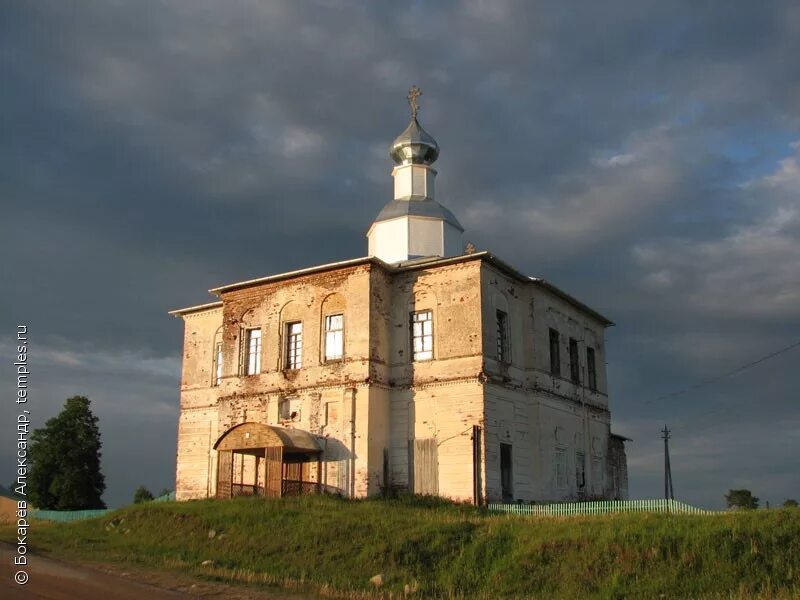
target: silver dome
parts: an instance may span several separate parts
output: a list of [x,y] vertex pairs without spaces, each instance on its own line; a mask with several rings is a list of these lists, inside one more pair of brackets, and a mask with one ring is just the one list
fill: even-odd
[[414,115],[407,127],[392,143],[389,154],[396,164],[422,164],[429,165],[437,160],[439,153],[439,147],[435,139],[422,128]]

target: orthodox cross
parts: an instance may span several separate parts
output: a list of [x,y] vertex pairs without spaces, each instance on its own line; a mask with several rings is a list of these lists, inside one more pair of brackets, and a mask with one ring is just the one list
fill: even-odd
[[412,118],[416,119],[417,117],[419,107],[418,103],[417,98],[422,95],[421,90],[414,84],[410,89],[409,93],[407,97],[412,113]]

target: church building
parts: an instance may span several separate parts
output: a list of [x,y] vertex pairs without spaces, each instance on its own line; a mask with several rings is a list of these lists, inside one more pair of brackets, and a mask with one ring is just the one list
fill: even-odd
[[418,122],[417,87],[409,95],[412,115],[407,127],[390,146],[394,194],[368,229],[368,256],[223,285],[210,290],[216,301],[170,312],[185,321],[176,474],[177,500],[252,495],[275,496],[333,492],[350,498],[397,493],[431,494],[472,503],[627,498],[627,471],[624,438],[611,432],[604,333],[612,321],[544,279],[525,275],[491,253],[464,244],[462,226],[453,213],[435,199],[437,142]]

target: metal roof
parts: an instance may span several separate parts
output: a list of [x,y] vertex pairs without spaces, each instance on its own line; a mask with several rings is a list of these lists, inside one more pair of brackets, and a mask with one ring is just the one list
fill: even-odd
[[440,219],[452,225],[463,232],[463,228],[451,211],[434,200],[429,198],[421,199],[417,199],[411,197],[408,199],[395,199],[386,204],[375,219],[375,223],[389,220],[405,216],[415,216]]
[[221,307],[223,303],[220,301],[213,302],[180,309],[176,309],[168,312],[168,314],[175,316],[180,316],[194,312],[198,312],[215,308]]
[[268,447],[283,447],[285,452],[319,453],[322,449],[315,436],[307,431],[303,430],[269,425],[257,422],[245,422],[232,427],[222,434],[214,444],[214,449],[239,450],[254,449]]

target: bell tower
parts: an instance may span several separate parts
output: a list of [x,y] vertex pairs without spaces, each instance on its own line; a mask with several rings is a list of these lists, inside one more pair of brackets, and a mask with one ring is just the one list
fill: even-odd
[[439,147],[435,139],[422,128],[418,121],[418,99],[422,92],[413,85],[407,97],[411,110],[411,119],[407,127],[392,143],[389,153],[395,165],[392,172],[394,180],[394,199],[383,208],[368,231],[369,254],[389,263],[395,263],[425,257],[445,257],[461,255],[463,228],[453,214],[434,199],[436,170],[432,166],[439,154]]

